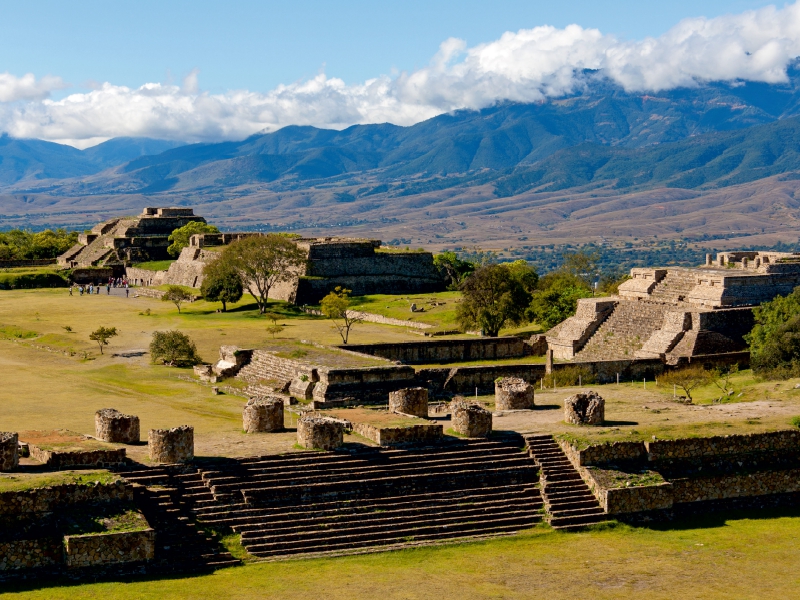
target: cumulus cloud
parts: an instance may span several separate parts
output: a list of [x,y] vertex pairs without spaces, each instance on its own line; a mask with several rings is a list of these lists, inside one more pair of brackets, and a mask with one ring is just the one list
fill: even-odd
[[269,131],[292,124],[339,128],[359,123],[390,122],[406,126],[442,113],[461,108],[480,109],[502,100],[533,102],[578,91],[587,84],[583,72],[594,69],[629,91],[659,91],[711,81],[749,80],[775,83],[787,80],[786,65],[800,54],[800,2],[780,9],[773,7],[714,18],[687,18],[658,38],[628,41],[574,24],[562,29],[546,26],[506,33],[494,41],[469,48],[463,40],[447,39],[427,67],[393,76],[382,76],[348,87],[342,80],[321,73],[313,79],[279,87],[263,94],[239,89],[222,94],[202,93],[197,70],[191,72],[180,85],[148,83],[136,89],[105,83],[85,93],[76,93],[59,100],[48,99],[49,92],[64,84],[58,78],[0,76],[0,128],[18,137],[37,137],[83,146],[90,140],[120,136],[145,136],[192,141],[238,139],[264,129]]

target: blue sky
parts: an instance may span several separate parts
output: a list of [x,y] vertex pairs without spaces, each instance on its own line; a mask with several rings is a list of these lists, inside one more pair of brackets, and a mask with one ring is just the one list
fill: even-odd
[[34,137],[85,147],[112,137],[127,135],[197,141],[235,139],[293,124],[340,128],[357,123],[391,122],[404,126],[457,108],[479,109],[500,101],[534,102],[578,91],[586,84],[580,73],[595,68],[629,91],[654,92],[716,80],[784,81],[786,64],[800,54],[800,5],[740,0],[604,1],[440,0],[388,2],[296,0],[292,2],[210,1],[0,1],[0,130],[17,137]]

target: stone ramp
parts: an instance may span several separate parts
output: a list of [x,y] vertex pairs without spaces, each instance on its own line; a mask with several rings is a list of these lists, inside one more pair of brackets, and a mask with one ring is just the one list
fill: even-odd
[[632,360],[654,332],[661,328],[667,311],[673,307],[667,305],[641,301],[621,300],[610,315],[575,356],[575,362],[583,362],[601,360]]
[[541,490],[547,512],[547,520],[554,529],[577,529],[607,521],[606,515],[593,494],[551,435],[531,435],[525,437],[530,453],[541,469]]
[[272,559],[308,555],[352,554],[510,534],[532,526],[541,520],[542,499],[537,487],[538,470],[522,448],[522,439],[515,437],[507,440],[483,442],[461,442],[447,445],[406,450],[370,449],[364,452],[299,453],[242,460],[202,474],[206,489],[197,487],[193,507],[200,522],[240,533],[243,546],[254,556]]

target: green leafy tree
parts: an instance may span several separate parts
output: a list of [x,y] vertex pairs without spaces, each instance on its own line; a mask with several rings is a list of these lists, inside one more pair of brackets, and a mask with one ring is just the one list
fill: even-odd
[[288,281],[303,274],[306,262],[306,254],[290,237],[278,234],[269,234],[265,236],[252,236],[238,240],[224,249],[222,258],[238,272],[247,290],[254,298],[262,315],[266,312],[270,290],[277,284]]
[[592,293],[583,280],[564,272],[548,273],[540,279],[537,285],[537,289],[532,295],[531,301],[526,313],[529,319],[534,321],[547,330],[575,314],[577,307],[577,301],[581,298],[591,297]]
[[18,229],[0,233],[0,260],[18,260],[55,258],[77,243],[78,232],[61,229],[52,230],[48,229],[36,233]]
[[340,335],[344,344],[348,343],[349,336],[352,326],[364,320],[356,313],[348,309],[351,305],[350,290],[337,286],[334,290],[327,295],[321,300],[320,307],[323,314],[332,320]]
[[476,265],[469,261],[461,260],[455,252],[450,251],[446,251],[433,256],[434,265],[447,281],[448,289],[456,290],[464,279],[476,269]]
[[169,237],[170,244],[167,250],[170,255],[176,257],[180,254],[183,249],[189,246],[189,240],[192,235],[208,233],[219,233],[219,229],[215,226],[198,221],[192,221],[182,227],[175,229]]
[[221,257],[220,257],[204,266],[204,278],[201,288],[201,294],[207,301],[222,302],[222,311],[226,312],[228,303],[238,302],[242,297],[244,289],[241,277],[236,269]]
[[800,375],[800,288],[796,288],[793,292],[786,296],[779,296],[753,309],[755,324],[752,330],[745,338],[750,347],[751,357],[751,365],[755,373],[768,377],[782,379]]
[[659,385],[676,386],[683,391],[690,403],[693,401],[691,393],[697,388],[705,385],[709,383],[712,375],[700,366],[693,366],[667,372],[659,378]]
[[109,344],[110,339],[118,335],[117,329],[114,327],[100,327],[89,334],[89,339],[98,343],[101,355],[103,354],[103,347]]
[[597,264],[600,256],[597,251],[590,252],[585,250],[581,250],[574,252],[568,252],[563,254],[563,262],[560,270],[579,279],[589,288],[598,273],[598,268]]
[[508,263],[503,263],[502,266],[509,270],[512,277],[519,282],[528,293],[533,293],[536,289],[538,283],[539,277],[536,269],[524,260],[518,260]]
[[190,366],[201,362],[195,343],[185,334],[176,330],[170,330],[168,331],[157,331],[153,333],[150,349],[151,359],[154,364],[159,362],[168,366]]
[[187,290],[180,286],[170,285],[162,297],[162,301],[173,302],[176,306],[180,314],[181,312],[181,305],[192,300],[192,295]]
[[497,336],[501,328],[509,324],[518,324],[525,320],[525,310],[531,300],[531,295],[514,275],[511,270],[504,265],[491,264],[478,269],[464,281],[460,287],[463,295],[462,301],[457,308],[457,318],[463,330],[478,328],[487,336]]

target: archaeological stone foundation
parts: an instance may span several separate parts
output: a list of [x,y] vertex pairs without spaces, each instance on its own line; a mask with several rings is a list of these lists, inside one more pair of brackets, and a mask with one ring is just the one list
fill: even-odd
[[483,407],[474,403],[471,403],[462,398],[453,400],[450,405],[452,417],[452,427],[455,432],[463,436],[471,438],[485,438],[489,436],[492,430],[492,413]]
[[282,398],[272,397],[264,398],[253,398],[248,401],[243,410],[243,428],[246,433],[278,432],[284,430],[284,403]]
[[194,457],[194,429],[190,426],[181,426],[173,429],[150,429],[148,436],[148,447],[150,460],[157,463],[171,464],[191,461]]
[[132,444],[140,442],[140,425],[138,416],[124,414],[112,408],[98,410],[95,415],[95,429],[97,439],[104,441],[114,443]]
[[345,425],[343,421],[327,417],[312,415],[303,415],[298,421],[297,426],[297,436],[298,444],[304,448],[311,449],[333,450],[339,447],[343,444],[343,437]]
[[389,411],[391,412],[410,415],[424,418],[428,418],[428,392],[427,388],[417,387],[415,388],[407,388],[394,391],[389,394]]
[[14,469],[18,466],[19,459],[18,452],[18,434],[11,432],[0,432],[0,471],[10,471]]
[[580,425],[603,425],[605,418],[605,401],[598,393],[591,391],[580,392],[569,397],[564,401],[564,408],[565,422]]
[[498,379],[495,383],[495,407],[497,411],[508,410],[525,410],[534,408],[534,386],[520,378],[508,377]]

